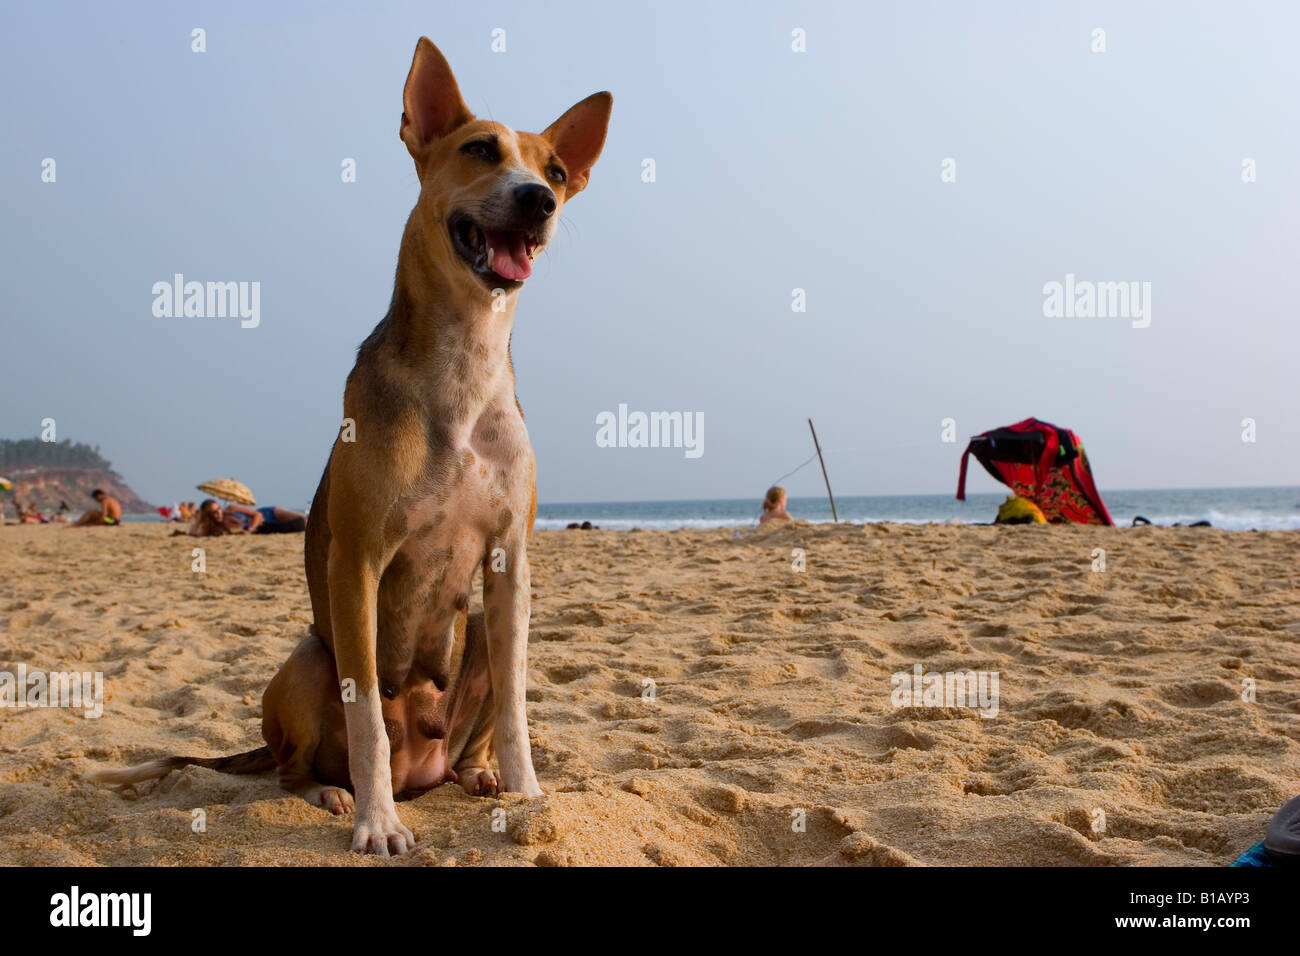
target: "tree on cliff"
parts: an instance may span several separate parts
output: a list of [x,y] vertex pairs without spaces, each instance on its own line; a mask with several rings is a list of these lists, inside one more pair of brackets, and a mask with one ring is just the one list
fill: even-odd
[[103,458],[98,447],[66,440],[57,443],[31,439],[14,440],[0,439],[0,469],[14,469],[26,467],[60,467],[93,469],[107,472],[112,470],[110,462]]
[[40,511],[54,511],[64,502],[82,502],[93,488],[102,488],[119,500],[126,514],[147,513],[155,509],[139,497],[112,468],[111,463],[101,455],[98,447],[67,441],[56,443],[35,439],[9,440],[0,439],[0,472],[13,482],[13,488],[6,495],[25,504],[34,504]]

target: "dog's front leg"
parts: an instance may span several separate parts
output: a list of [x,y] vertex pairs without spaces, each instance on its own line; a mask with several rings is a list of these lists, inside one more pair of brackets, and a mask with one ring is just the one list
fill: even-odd
[[362,556],[344,549],[336,537],[331,544],[328,566],[330,608],[335,656],[340,680],[352,679],[355,683],[355,699],[345,692],[344,707],[348,743],[349,772],[355,793],[355,821],[352,850],[384,856],[403,854],[414,847],[414,836],[397,816],[392,787],[389,741],[383,720],[376,666],[376,605],[380,572]]
[[528,636],[530,613],[530,577],[525,541],[521,538],[505,549],[505,569],[494,569],[491,560],[484,565],[484,604],[488,641],[489,667],[496,711],[493,734],[493,744],[501,773],[501,789],[533,797],[541,794],[532,763],[525,705]]

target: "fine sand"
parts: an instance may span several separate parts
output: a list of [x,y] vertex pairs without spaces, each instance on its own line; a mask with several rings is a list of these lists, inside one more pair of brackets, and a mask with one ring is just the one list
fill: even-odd
[[[471,798],[451,783],[398,806],[418,842],[414,855],[389,861],[348,854],[350,824],[279,790],[273,773],[239,778],[193,767],[121,795],[85,779],[90,771],[171,753],[214,756],[259,746],[261,691],[311,622],[298,536],[173,539],[161,524],[119,528],[0,527],[0,670],[103,671],[108,696],[99,720],[65,709],[0,709],[0,864],[168,864],[451,865],[485,864],[1225,865],[1259,839],[1271,814],[1300,789],[1300,534],[1162,528],[791,526],[762,531],[536,532],[531,548],[534,591],[528,694],[535,764],[546,795],[536,800]],[[996,671],[999,713],[987,719],[967,706],[894,706],[890,676],[921,665],[927,671]],[[206,574],[190,570],[195,545],[206,548]],[[1093,572],[1094,548],[1105,548],[1105,572]],[[804,550],[806,571],[792,570],[795,548]],[[1255,681],[1255,700],[1242,699],[1246,679]]]

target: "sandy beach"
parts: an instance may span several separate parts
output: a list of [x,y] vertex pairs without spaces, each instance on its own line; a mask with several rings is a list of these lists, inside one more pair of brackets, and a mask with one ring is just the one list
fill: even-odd
[[[192,767],[122,795],[84,779],[92,769],[174,753],[214,756],[259,746],[262,689],[311,622],[298,535],[197,540],[169,536],[170,526],[136,523],[118,530],[0,527],[0,670],[103,671],[106,694],[101,718],[59,708],[0,710],[0,864],[707,865],[1225,865],[1262,837],[1267,820],[1300,786],[1300,533],[1180,528],[878,526],[788,526],[769,531],[536,532],[532,545],[534,598],[529,667],[529,715],[542,799],[474,799],[450,783],[399,806],[419,845],[409,857],[380,861],[347,853],[350,824],[279,790],[273,774],[241,778]],[[997,715],[962,706],[895,705],[892,675],[980,670],[998,675]],[[206,548],[206,573],[191,571],[193,546]],[[1105,549],[1106,571],[1093,571],[1095,548]]]

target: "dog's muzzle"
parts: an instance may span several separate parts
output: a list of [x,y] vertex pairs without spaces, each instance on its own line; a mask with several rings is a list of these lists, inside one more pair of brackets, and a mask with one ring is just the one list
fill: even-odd
[[477,220],[467,213],[456,213],[449,220],[449,230],[453,244],[458,254],[475,273],[491,284],[518,284],[531,276],[532,263],[544,241],[551,220],[559,205],[553,192],[543,184],[528,183],[516,187],[511,195],[512,213],[506,221],[492,225]]

